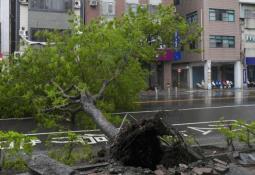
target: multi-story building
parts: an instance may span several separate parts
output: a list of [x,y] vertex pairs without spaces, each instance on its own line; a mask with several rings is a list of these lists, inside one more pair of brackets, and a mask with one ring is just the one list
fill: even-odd
[[201,36],[201,40],[194,46],[202,50],[200,53],[194,53],[186,51],[182,53],[183,58],[179,61],[172,64],[173,73],[173,77],[178,77],[178,79],[173,79],[173,83],[179,81],[177,84],[179,83],[184,87],[195,88],[197,83],[204,82],[205,89],[211,89],[211,82],[218,80],[222,81],[226,80],[233,81],[236,88],[241,88],[243,84],[242,80],[243,78],[243,63],[240,52],[241,43],[240,38],[239,4],[238,0],[175,0],[174,2],[178,13],[184,16],[190,22],[197,22],[203,29]]
[[244,82],[247,83],[255,82],[255,1],[253,0],[239,0],[240,4],[240,18],[241,30],[242,44],[241,51],[244,62]]
[[50,31],[51,30],[57,30],[61,31],[65,30],[69,28],[69,22],[70,17],[69,12],[72,11],[77,15],[83,17],[84,8],[83,7],[83,1],[77,0],[19,0],[19,3],[17,7],[18,14],[17,21],[17,27],[19,30],[19,36],[24,39],[32,43],[42,42],[44,39],[39,37],[35,34],[39,31],[46,30]]
[[107,17],[105,18],[111,19],[115,17],[121,16],[122,14],[126,12],[130,9],[135,13],[139,5],[148,5],[150,10],[153,12],[156,8],[154,8],[160,4],[166,5],[168,4],[172,4],[172,0],[84,0],[85,8],[85,23],[86,23],[100,16]]

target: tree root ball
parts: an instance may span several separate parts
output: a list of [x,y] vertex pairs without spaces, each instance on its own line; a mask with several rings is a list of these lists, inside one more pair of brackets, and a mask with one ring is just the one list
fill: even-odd
[[[162,119],[166,114],[162,112],[157,114],[153,119],[145,120],[138,123],[131,124],[122,129],[111,148],[111,155],[113,159],[120,162],[125,165],[130,166],[148,168],[155,171],[157,165],[161,164],[168,168],[169,167],[177,165],[180,163],[189,163],[198,160],[203,157],[187,144],[186,144],[184,139],[180,133],[172,127],[167,127],[163,124]],[[163,145],[159,136],[169,135],[175,138],[175,142],[174,142],[169,145]]]
[[114,159],[121,162],[125,165],[130,166],[148,168],[154,170],[161,160],[163,155],[163,151],[161,145],[160,139],[158,137],[164,129],[161,122],[157,118],[152,120],[144,120],[138,124],[134,124],[130,125],[122,130],[111,149],[111,154]]

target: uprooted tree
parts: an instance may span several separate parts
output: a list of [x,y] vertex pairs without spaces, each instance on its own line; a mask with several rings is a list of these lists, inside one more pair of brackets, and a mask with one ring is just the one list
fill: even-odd
[[199,39],[201,29],[195,24],[189,24],[181,17],[174,12],[172,6],[167,7],[159,7],[156,13],[150,14],[145,8],[139,8],[137,14],[131,12],[119,18],[109,21],[102,19],[94,21],[87,25],[79,24],[76,18],[72,18],[70,25],[70,29],[63,32],[44,33],[43,36],[47,38],[47,44],[42,47],[29,47],[21,58],[14,61],[10,60],[7,64],[1,63],[2,72],[1,73],[0,89],[1,97],[0,101],[1,115],[6,117],[10,116],[21,117],[25,115],[31,115],[36,116],[42,120],[47,121],[51,119],[57,119],[65,117],[67,113],[74,115],[81,111],[93,119],[94,123],[110,138],[114,138],[118,133],[117,128],[106,119],[105,114],[123,107],[132,107],[132,102],[137,99],[138,93],[146,87],[146,78],[149,72],[143,65],[152,62],[159,53],[157,49],[161,46],[168,48],[172,48],[174,44],[174,33],[178,30],[181,40],[180,47],[188,48],[189,44]]

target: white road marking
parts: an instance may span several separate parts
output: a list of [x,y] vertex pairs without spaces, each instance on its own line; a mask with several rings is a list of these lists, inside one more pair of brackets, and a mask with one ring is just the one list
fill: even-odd
[[200,132],[204,135],[208,135],[210,133],[214,130],[217,130],[221,128],[207,128],[193,127],[187,127],[187,128]]
[[172,124],[173,126],[177,126],[192,125],[205,124],[216,123],[220,123],[224,122],[222,123],[229,122],[235,122],[238,120],[224,120],[220,121],[212,121],[198,122],[186,123]]
[[0,121],[7,121],[20,120],[30,120],[35,118],[31,117],[25,117],[23,118],[12,118],[0,119]]
[[97,129],[95,130],[84,130],[72,131],[68,131],[56,132],[52,132],[38,133],[24,134],[27,136],[33,136],[48,135],[63,134],[65,134],[69,132],[74,133],[83,133],[94,132],[98,132],[101,130]]
[[[137,111],[120,112],[112,113],[110,114],[117,115],[133,114],[148,113],[155,113],[163,111],[163,112],[167,112],[182,111],[186,111],[199,110],[214,109],[229,108],[246,107],[255,107],[255,104],[247,104],[245,105],[239,105],[223,106],[215,106],[207,107],[191,108],[175,109],[156,110]],[[32,117],[29,117],[25,118],[14,118],[0,119],[0,121],[23,120],[28,120],[35,119]]]
[[154,110],[140,111],[131,111],[127,112],[111,113],[114,115],[124,115],[128,113],[131,114],[149,113],[155,113],[163,111],[163,112],[167,112],[182,111],[186,111],[199,110],[216,109],[230,108],[245,107],[254,107],[255,105],[255,104],[247,104],[245,105],[239,105],[223,106],[217,106],[205,107],[191,108],[175,109],[158,110]]
[[[25,134],[27,136],[33,136],[50,135],[61,134],[65,134],[69,132],[74,133],[83,133],[96,132],[100,132],[100,130],[98,129],[94,130],[86,130],[70,131],[54,132],[37,133]],[[207,124],[214,123],[231,122],[235,122],[238,120],[223,120],[221,121],[210,121],[200,122],[184,123],[172,124],[172,126],[181,126],[190,125]],[[86,134],[88,135],[93,136],[97,136],[100,134]],[[103,137],[103,134],[102,135]]]

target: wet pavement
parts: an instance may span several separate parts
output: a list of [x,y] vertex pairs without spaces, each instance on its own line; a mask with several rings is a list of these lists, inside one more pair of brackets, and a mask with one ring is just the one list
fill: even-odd
[[[179,91],[172,90],[169,96],[167,91],[160,91],[157,99],[154,92],[141,93],[141,100],[137,102],[140,106],[140,108],[134,111],[121,112],[116,114],[123,116],[123,117],[128,114],[130,119],[134,118],[137,120],[151,117],[159,111],[163,110],[167,112],[167,117],[163,119],[167,126],[171,124],[174,126],[186,136],[195,136],[201,145],[211,144],[221,144],[225,142],[224,138],[218,134],[217,126],[223,117],[226,122],[231,122],[239,119],[250,122],[255,120],[255,89],[236,90],[234,89],[225,89],[221,90],[213,90],[209,91],[205,90],[177,90]],[[37,136],[42,140],[50,135],[52,130],[38,129],[34,120],[28,119],[21,120],[0,120],[0,129],[5,131],[12,130],[28,134],[37,133],[32,135]],[[97,139],[98,135],[93,136],[93,138],[88,135],[83,135],[91,133],[85,132],[80,132],[81,136],[88,140],[90,138],[92,142]],[[61,141],[59,141],[60,145]]]
[[[213,144],[225,144],[225,140],[218,132],[218,125],[223,119],[227,122],[232,122],[238,120],[243,120],[247,122],[255,121],[255,89],[215,89],[210,91],[206,90],[172,90],[169,95],[167,91],[161,91],[157,97],[153,91],[144,93],[141,96],[141,101],[137,102],[140,106],[140,110],[129,112],[129,114],[138,119],[151,117],[152,116],[159,111],[166,111],[167,117],[163,119],[167,125],[173,125],[186,136],[195,136],[201,145]],[[120,114],[125,115],[125,112]]]
[[154,91],[146,92],[147,93],[142,93],[140,102],[135,102],[140,105],[140,109],[145,110],[159,110],[176,109],[187,108],[202,107],[223,106],[232,105],[255,104],[255,89],[225,89],[203,90],[177,90],[171,89],[170,94],[166,91],[160,91],[157,97]]

